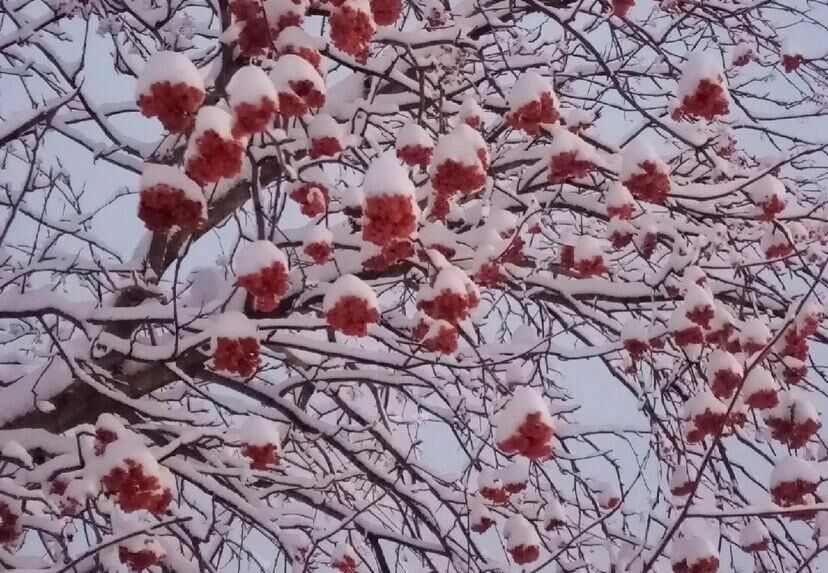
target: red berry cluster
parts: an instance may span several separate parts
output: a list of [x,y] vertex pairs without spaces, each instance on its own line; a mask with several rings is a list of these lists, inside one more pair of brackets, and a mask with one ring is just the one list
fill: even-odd
[[278,465],[280,460],[279,455],[279,448],[278,444],[255,445],[245,444],[241,452],[246,457],[250,459],[250,468],[258,470],[266,470],[272,466]]
[[437,167],[431,181],[436,192],[449,198],[457,192],[467,195],[479,189],[485,184],[486,174],[479,164],[468,165],[449,159],[440,163]]
[[[116,441],[118,437],[116,433],[111,430],[104,428],[97,428],[95,432],[94,450],[96,455],[99,456],[103,455],[108,445]],[[69,484],[64,484],[64,490],[68,485]]]
[[688,480],[678,484],[673,484],[670,489],[671,493],[675,496],[679,497],[683,497],[689,495],[693,492],[693,480]]
[[747,553],[754,553],[764,551],[768,549],[770,541],[766,538],[764,538],[757,542],[750,544],[742,546],[742,550]]
[[551,183],[562,183],[572,179],[576,179],[584,177],[593,171],[595,167],[593,163],[589,161],[578,159],[578,155],[576,151],[568,151],[553,155],[550,160],[548,179]]
[[297,47],[290,45],[282,46],[279,51],[280,55],[284,55],[289,54],[298,56],[310,63],[317,71],[321,73],[321,54],[316,50],[309,47]]
[[350,6],[342,5],[329,17],[330,33],[331,39],[336,47],[342,51],[354,57],[361,62],[366,62],[369,54],[369,45],[375,30],[371,20],[371,16],[360,10],[356,10]]
[[496,261],[488,261],[481,265],[474,277],[476,283],[484,287],[491,288],[497,288],[503,284],[506,280],[506,276],[501,265]]
[[625,18],[630,10],[635,4],[635,0],[612,0],[612,4],[613,14],[621,18]]
[[560,115],[555,106],[551,93],[545,92],[541,94],[539,99],[525,104],[516,110],[506,114],[506,123],[516,129],[521,129],[530,135],[537,135],[540,131],[540,124],[553,124],[559,119]]
[[775,195],[762,202],[758,205],[762,208],[762,213],[761,220],[770,221],[775,219],[778,214],[785,210],[786,204],[785,200]]
[[506,504],[512,495],[510,491],[503,487],[484,487],[479,489],[479,494],[494,504],[501,505]]
[[765,254],[768,259],[774,259],[787,257],[793,252],[794,248],[785,237],[779,237],[778,242],[768,245],[765,250]]
[[267,131],[277,112],[276,102],[269,98],[263,96],[258,103],[245,102],[236,105],[233,110],[234,122],[232,129],[232,134],[236,137],[241,137]]
[[368,325],[378,322],[379,318],[378,310],[370,306],[367,301],[357,296],[349,295],[339,299],[333,308],[328,311],[326,316],[327,322],[330,327],[347,335],[354,336],[367,336]]
[[349,555],[343,555],[331,563],[332,567],[337,570],[341,573],[357,573],[357,565],[354,559]]
[[477,521],[471,524],[470,529],[475,532],[480,534],[484,533],[495,524],[495,520],[487,516],[483,516]]
[[309,155],[311,159],[317,159],[321,157],[332,157],[343,150],[341,143],[336,137],[326,136],[325,137],[313,138],[311,140],[311,146],[309,150]]
[[559,257],[561,266],[568,269],[571,269],[575,267],[574,244],[565,244],[561,246]]
[[648,232],[638,237],[637,246],[640,254],[645,260],[649,260],[654,253],[658,245],[658,233]]
[[615,218],[623,220],[631,220],[635,205],[632,203],[628,203],[618,206],[607,206],[607,215],[611,218]]
[[311,80],[295,80],[288,83],[292,91],[280,91],[278,95],[279,101],[279,114],[285,117],[301,117],[307,114],[310,108],[318,108],[325,104],[325,94],[319,91]]
[[329,243],[325,242],[316,242],[314,243],[310,243],[304,246],[303,252],[314,261],[315,264],[319,265],[323,265],[329,260],[333,250],[333,246]]
[[742,382],[742,377],[737,373],[729,369],[720,369],[715,372],[711,384],[711,389],[714,395],[720,398],[730,398]]
[[405,145],[396,151],[396,155],[408,166],[418,166],[423,169],[426,169],[431,160],[434,148],[421,145]]
[[276,260],[267,267],[261,269],[257,272],[242,276],[237,279],[237,285],[245,289],[255,302],[256,309],[263,312],[269,312],[275,309],[280,299],[287,293],[289,286],[289,278],[287,270],[283,262]]
[[429,258],[425,250],[435,250],[444,256],[447,260],[451,260],[456,255],[456,249],[449,246],[435,243],[425,245],[425,249],[421,249],[418,253],[419,259],[423,262],[429,261]]
[[329,202],[329,192],[327,187],[316,182],[308,182],[294,188],[290,193],[290,198],[300,204],[302,214],[309,217],[313,217],[326,213]]
[[118,503],[121,509],[128,513],[140,510],[146,510],[156,515],[166,514],[172,499],[170,488],[162,488],[157,476],[145,474],[142,466],[131,459],[126,459],[123,466],[114,467],[102,480],[102,484],[107,495],[117,495]]
[[669,176],[660,170],[658,165],[651,161],[645,161],[639,164],[641,172],[633,175],[623,182],[633,196],[637,199],[657,204],[663,203],[669,194],[671,186]]
[[733,65],[738,67],[742,67],[748,64],[753,59],[753,55],[752,51],[747,51],[742,53],[732,61]]
[[598,255],[593,257],[585,259],[580,259],[575,261],[575,270],[581,277],[585,278],[602,275],[608,272],[604,259],[602,255]]
[[[706,333],[706,340],[709,345],[718,347],[724,349],[728,349],[728,344],[730,340],[735,339],[738,343],[738,337],[735,336],[735,326],[730,322],[725,322],[718,326],[720,328],[712,329]],[[741,350],[741,346],[739,349],[734,351],[737,353]]]
[[382,247],[380,253],[369,258],[363,262],[364,269],[380,272],[386,270],[391,266],[407,259],[413,256],[415,251],[413,243],[407,240],[393,240]]
[[241,26],[238,41],[239,50],[241,54],[248,57],[265,55],[270,51],[273,39],[262,4],[257,0],[232,0],[230,4],[230,11]]
[[704,342],[704,335],[702,329],[696,325],[692,325],[674,332],[673,333],[674,341],[676,345],[682,348],[692,345],[701,344]]
[[632,361],[635,362],[643,358],[648,348],[647,342],[643,340],[633,339],[627,339],[623,341],[623,346],[628,353]]
[[788,445],[792,449],[798,449],[804,447],[812,437],[818,432],[822,425],[820,421],[809,418],[797,423],[794,419],[793,415],[777,417],[769,414],[765,419],[766,423],[771,430],[772,437],[777,440]]
[[715,556],[708,556],[700,559],[697,559],[690,563],[685,559],[673,564],[673,569],[674,573],[716,573],[719,569],[719,559]]
[[416,230],[417,220],[413,202],[410,197],[402,195],[383,195],[368,197],[365,202],[364,216],[366,220],[363,226],[362,233],[363,239],[379,246],[384,246],[396,239],[407,239]]
[[815,494],[818,484],[800,479],[795,480],[787,482],[782,482],[775,485],[771,490],[774,503],[782,507],[789,507],[799,505],[805,505],[806,501],[806,496],[810,496]]
[[673,115],[674,119],[693,118],[703,118],[710,121],[721,115],[729,114],[729,102],[721,85],[708,79],[704,79],[699,82],[694,93],[683,97],[681,106],[674,111]]
[[774,389],[764,389],[759,391],[758,391],[745,398],[745,404],[751,408],[758,410],[764,410],[776,407],[779,403],[778,391]]
[[162,124],[165,129],[173,133],[188,133],[194,124],[195,116],[205,96],[204,92],[183,82],[173,83],[165,81],[151,84],[149,94],[141,94],[136,101],[144,117],[156,117]]
[[202,204],[187,197],[183,190],[166,184],[157,184],[141,190],[139,205],[138,216],[149,230],[156,232],[165,232],[176,226],[182,229],[193,232],[198,230],[204,224]]
[[547,520],[545,526],[545,531],[555,531],[565,526],[567,524],[561,519],[552,517]]
[[517,435],[513,435],[497,444],[504,453],[519,453],[532,460],[543,460],[552,456],[552,449],[550,442],[554,432],[553,428],[542,420],[540,413],[536,412],[527,415],[519,427]]
[[223,178],[231,178],[235,176],[241,171],[243,151],[242,142],[236,139],[224,139],[214,130],[210,129],[201,134],[196,141],[197,154],[188,159],[186,167],[186,174],[202,187],[210,183],[214,183]]
[[804,61],[803,55],[798,54],[786,54],[782,56],[782,62],[784,69],[786,73],[791,73],[797,70],[801,65]]
[[695,415],[692,419],[693,427],[686,437],[689,443],[697,443],[703,440],[707,436],[713,436],[719,434],[722,430],[727,420],[724,412],[714,412],[709,409],[705,409],[704,411]]
[[469,115],[463,118],[463,123],[476,130],[481,131],[483,127],[483,120],[480,116],[474,115]]
[[421,343],[426,350],[448,355],[453,354],[457,351],[458,345],[458,331],[456,327],[450,324],[442,323],[438,329],[437,333],[428,336],[429,329],[427,325],[424,332],[416,326],[412,333]]
[[419,300],[416,307],[435,320],[444,320],[455,325],[468,317],[469,312],[478,302],[476,299],[472,301],[467,294],[463,294],[444,289],[433,298],[429,300]]
[[631,232],[616,228],[611,232],[609,239],[614,249],[620,249],[628,245],[632,241],[633,237]]
[[150,549],[143,549],[139,551],[132,551],[121,545],[118,550],[119,559],[121,563],[127,565],[128,569],[133,572],[138,572],[143,571],[155,566],[160,565],[162,558]]
[[400,16],[402,9],[402,0],[370,0],[370,5],[374,20],[377,25],[385,26],[389,26],[394,24]]
[[215,368],[220,370],[238,374],[246,378],[252,376],[257,371],[260,361],[260,346],[258,341],[255,337],[232,338],[218,337],[216,341],[216,348],[213,359]]
[[526,256],[524,251],[525,243],[524,239],[520,236],[516,234],[513,240],[509,244],[500,257],[500,261],[520,266],[525,266],[530,264],[530,259]]
[[713,307],[709,305],[700,305],[687,310],[685,313],[688,319],[702,327],[704,329],[708,329],[712,320],[715,316],[715,312]]
[[0,501],[0,544],[9,544],[15,541],[20,536],[20,530],[18,523],[19,517],[6,502]]
[[539,558],[540,552],[539,547],[535,545],[521,545],[512,546],[509,550],[513,560],[518,564],[526,564],[534,562]]

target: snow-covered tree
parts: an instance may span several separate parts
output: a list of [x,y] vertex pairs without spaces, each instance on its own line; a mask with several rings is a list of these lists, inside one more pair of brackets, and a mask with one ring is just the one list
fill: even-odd
[[44,573],[98,571],[576,572],[625,573],[805,572],[828,569],[828,455],[820,418],[828,403],[823,320],[828,258],[828,53],[828,1],[719,0],[2,0],[0,18],[0,568]]

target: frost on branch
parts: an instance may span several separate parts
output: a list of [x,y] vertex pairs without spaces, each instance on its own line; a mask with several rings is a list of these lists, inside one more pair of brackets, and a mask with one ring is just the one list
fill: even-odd
[[495,437],[498,447],[506,454],[517,453],[533,460],[543,460],[552,456],[551,440],[554,433],[554,426],[545,400],[537,390],[528,386],[523,386],[515,391],[501,411],[496,414],[495,419],[496,433]]
[[177,228],[192,232],[196,231],[203,225],[206,218],[206,201],[203,193],[198,184],[184,174],[179,168],[173,166],[145,163],[140,181],[140,195],[138,216],[150,231],[167,232]]
[[379,303],[371,287],[353,275],[343,275],[327,289],[323,302],[323,311],[330,327],[346,335],[363,337],[368,335],[368,326],[378,322],[380,314]]
[[197,68],[185,55],[177,52],[162,51],[154,54],[146,63],[138,79],[136,90],[136,98],[138,106],[144,116],[157,118],[166,130],[175,133],[186,133],[191,129],[197,112],[205,96],[204,82]]

